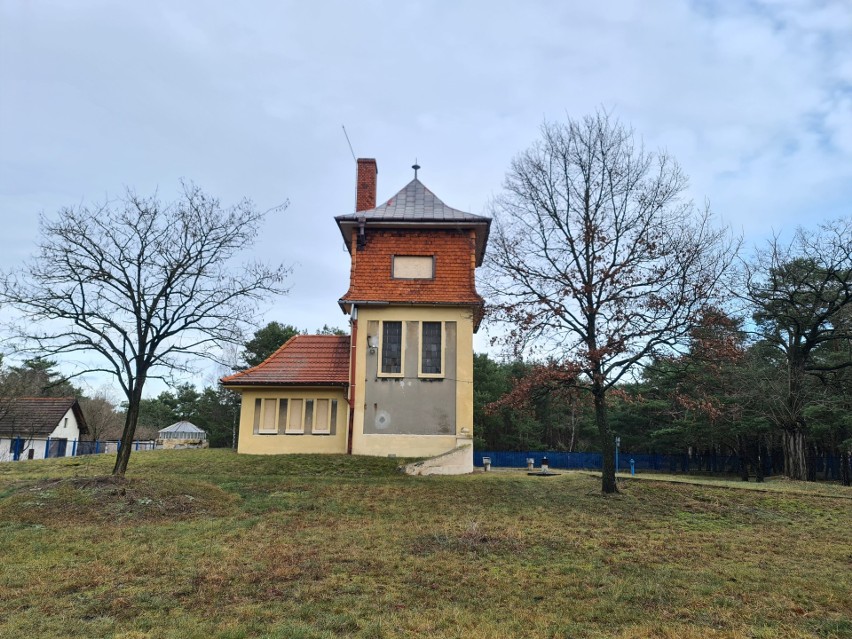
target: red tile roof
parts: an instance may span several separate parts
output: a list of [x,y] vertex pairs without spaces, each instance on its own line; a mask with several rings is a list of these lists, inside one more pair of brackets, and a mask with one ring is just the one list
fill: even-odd
[[88,433],[88,427],[79,404],[75,398],[48,398],[26,397],[3,401],[0,405],[0,434],[8,436],[46,437],[51,434],[58,425],[69,409],[72,409],[78,424],[80,431],[84,434]]
[[350,347],[350,336],[310,335],[296,335],[289,340],[267,359],[259,365],[223,378],[221,383],[226,386],[261,385],[269,386],[288,385],[323,386],[348,384],[349,379]]

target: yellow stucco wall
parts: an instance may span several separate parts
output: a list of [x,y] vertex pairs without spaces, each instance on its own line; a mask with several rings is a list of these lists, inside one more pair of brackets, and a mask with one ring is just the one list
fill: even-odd
[[[264,388],[239,387],[233,389],[241,392],[242,397],[238,446],[238,453],[253,454],[317,453],[336,454],[345,453],[348,422],[348,404],[346,400],[346,390],[340,387],[320,388],[294,387]],[[336,399],[338,404],[334,435],[298,434],[257,434],[253,433],[255,402],[257,398],[268,399]]]
[[[443,453],[463,443],[472,441],[473,433],[473,319],[471,309],[460,307],[360,307],[358,311],[357,355],[355,377],[356,381],[352,452],[356,454],[385,456],[391,454],[401,457],[425,457]],[[456,433],[449,435],[364,434],[365,381],[367,368],[367,324],[371,321],[430,321],[457,322],[456,363]]]
[[353,454],[380,456],[394,455],[398,457],[430,457],[443,454],[459,446],[472,443],[471,438],[458,438],[453,436],[425,435],[368,434],[353,438]]

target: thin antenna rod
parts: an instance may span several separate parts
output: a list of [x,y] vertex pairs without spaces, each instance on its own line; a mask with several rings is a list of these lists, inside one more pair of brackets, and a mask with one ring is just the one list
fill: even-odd
[[350,140],[347,132],[345,128],[345,125],[342,125],[342,128],[352,155],[353,159],[357,164],[357,160]]

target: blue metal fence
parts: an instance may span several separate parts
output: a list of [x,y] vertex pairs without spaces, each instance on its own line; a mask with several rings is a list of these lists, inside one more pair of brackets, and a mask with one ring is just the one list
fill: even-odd
[[[721,455],[716,453],[696,454],[632,454],[621,451],[618,460],[618,472],[629,472],[632,459],[637,471],[654,471],[668,473],[683,473],[740,474],[740,457],[732,455]],[[536,469],[540,467],[542,458],[547,456],[550,468],[600,470],[602,466],[602,457],[600,453],[594,453],[534,451],[519,452],[509,451],[474,451],[474,466],[482,466],[482,457],[490,457],[492,467],[523,468],[527,466],[527,458],[533,458]],[[834,481],[841,479],[841,457],[820,454],[811,460],[812,469],[822,479]],[[767,477],[779,473],[783,470],[771,456],[762,457],[763,473]],[[754,469],[750,467],[750,472],[754,475]]]
[[[8,460],[17,461],[24,459],[31,459],[71,457],[104,453],[116,453],[121,445],[120,441],[114,440],[99,441],[77,440],[70,440],[62,438],[34,438],[12,437],[10,443]],[[155,449],[155,442],[151,440],[135,440],[132,445],[134,451]]]
[[601,453],[577,453],[533,451],[523,452],[501,451],[474,451],[474,466],[482,466],[482,457],[490,457],[492,467],[507,467],[526,468],[528,458],[533,458],[536,468],[540,467],[542,458],[547,456],[550,468],[573,469],[601,469]]

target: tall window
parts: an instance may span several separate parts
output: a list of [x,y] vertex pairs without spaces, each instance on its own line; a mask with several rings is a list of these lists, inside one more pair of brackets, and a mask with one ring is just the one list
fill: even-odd
[[313,399],[305,399],[305,408],[303,424],[303,430],[312,430],[314,422],[314,405],[315,403]]
[[386,374],[401,374],[402,370],[402,321],[384,321],[382,327],[381,373]]
[[274,399],[263,399],[259,398],[255,400],[254,432],[260,434],[278,434],[278,424],[276,420],[276,411],[278,400]]
[[293,433],[300,434],[304,432],[303,419],[303,405],[305,400],[301,399],[289,399],[290,409],[289,419],[287,423],[286,433]]
[[421,371],[421,375],[442,375],[442,322],[422,322]]
[[321,399],[316,399],[316,417],[312,431],[315,434],[331,434],[331,425],[336,424],[337,412],[337,400]]

